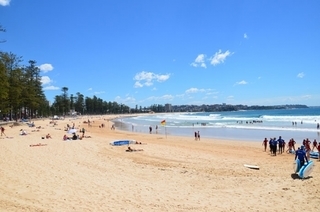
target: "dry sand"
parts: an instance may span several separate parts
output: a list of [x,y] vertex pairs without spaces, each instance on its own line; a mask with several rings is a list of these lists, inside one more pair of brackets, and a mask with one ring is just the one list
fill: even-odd
[[[88,117],[82,119],[57,121],[58,125],[54,126],[47,120],[35,121],[36,126],[41,126],[41,130],[32,132],[36,128],[30,128],[26,125],[13,127],[5,126],[7,136],[13,138],[0,138],[0,211],[132,211],[315,211],[319,210],[320,186],[320,162],[315,162],[316,166],[310,177],[304,180],[298,179],[297,175],[293,174],[293,155],[287,153],[274,157],[263,151],[261,144],[264,136],[261,136],[261,142],[251,142],[229,141],[217,139],[202,139],[196,142],[192,135],[185,137],[168,136],[156,134],[143,134],[111,130],[111,123],[105,120],[110,117],[89,117],[94,122],[91,127],[83,123]],[[79,127],[83,127],[87,130],[86,135],[93,137],[74,141],[63,141],[64,127],[73,122]],[[131,145],[132,148],[145,150],[137,152],[126,152],[127,146],[110,146],[110,142],[117,139],[132,139],[145,143],[141,145]],[[260,170],[247,169],[243,164],[251,164],[260,166]],[[29,135],[23,136],[19,135],[19,129],[26,129]],[[40,139],[48,133],[52,134],[52,139]],[[37,143],[48,144],[45,146],[29,147]],[[98,128],[101,123],[105,124],[106,128]]]

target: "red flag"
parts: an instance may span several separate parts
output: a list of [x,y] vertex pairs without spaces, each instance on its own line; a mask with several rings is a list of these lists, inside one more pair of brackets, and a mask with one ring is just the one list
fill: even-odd
[[166,125],[166,120],[162,120],[161,123],[161,125]]

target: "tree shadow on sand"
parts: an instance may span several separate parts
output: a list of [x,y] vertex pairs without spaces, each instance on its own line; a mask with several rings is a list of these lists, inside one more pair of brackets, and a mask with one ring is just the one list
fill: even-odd
[[[302,178],[300,178],[298,174],[294,173],[292,175],[291,173],[291,178],[295,180],[297,179],[301,179]],[[302,179],[302,180],[304,180],[312,178],[312,176],[308,176],[308,177]]]

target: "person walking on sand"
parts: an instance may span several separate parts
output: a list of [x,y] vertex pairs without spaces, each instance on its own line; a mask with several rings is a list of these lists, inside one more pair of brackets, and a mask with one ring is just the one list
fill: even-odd
[[196,141],[198,138],[197,132],[195,130],[194,135]]
[[200,140],[200,134],[198,130],[197,135],[199,142]]
[[266,152],[268,141],[268,140],[266,137],[262,143],[263,147],[264,145],[264,151]]
[[301,146],[300,149],[297,150],[295,156],[295,160],[298,158],[300,162],[300,169],[304,164],[306,162],[308,162],[308,159],[306,153],[304,149],[304,146]]

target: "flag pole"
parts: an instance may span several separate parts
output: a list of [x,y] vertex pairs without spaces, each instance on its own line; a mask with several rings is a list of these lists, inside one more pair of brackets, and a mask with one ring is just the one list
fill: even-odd
[[165,133],[167,139],[167,134],[166,125],[165,127]]

